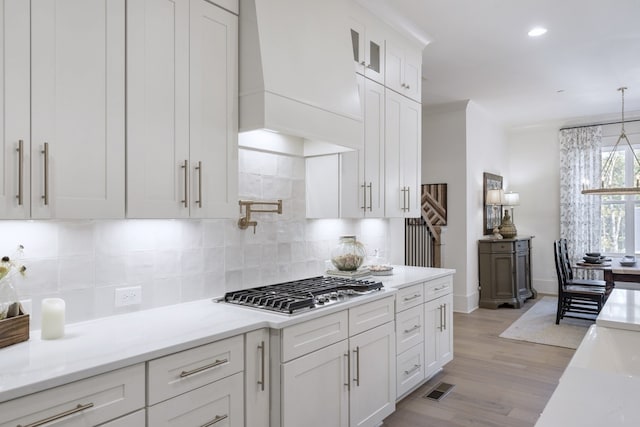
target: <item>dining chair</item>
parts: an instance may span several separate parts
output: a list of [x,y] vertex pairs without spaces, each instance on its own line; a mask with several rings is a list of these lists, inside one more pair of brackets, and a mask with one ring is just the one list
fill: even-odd
[[559,324],[560,320],[565,317],[588,319],[595,320],[604,305],[607,292],[606,286],[579,284],[579,282],[568,280],[568,274],[566,270],[566,264],[562,254],[562,239],[554,241],[554,250],[556,271],[558,280],[558,301],[556,317],[556,324]]
[[562,267],[564,272],[567,283],[573,285],[594,286],[605,287],[607,297],[613,287],[613,283],[608,283],[604,280],[590,279],[576,278],[573,273],[572,264],[569,256],[567,240],[565,237],[558,240],[559,243],[558,248],[560,254]]

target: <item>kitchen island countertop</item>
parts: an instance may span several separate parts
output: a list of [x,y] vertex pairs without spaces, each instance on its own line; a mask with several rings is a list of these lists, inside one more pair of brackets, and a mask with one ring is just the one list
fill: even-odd
[[291,316],[277,314],[250,308],[215,302],[211,299],[206,299],[75,323],[66,325],[64,338],[54,340],[41,340],[39,330],[32,330],[28,341],[0,349],[0,403],[8,400],[152,359],[265,327],[279,329],[375,300],[394,295],[398,288],[453,274],[456,270],[413,267],[394,266],[394,275],[373,277],[386,285],[383,290],[337,304]]

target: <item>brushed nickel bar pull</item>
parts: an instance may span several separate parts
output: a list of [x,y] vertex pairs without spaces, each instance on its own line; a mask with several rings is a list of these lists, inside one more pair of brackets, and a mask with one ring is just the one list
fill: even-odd
[[443,330],[446,330],[447,328],[447,306],[445,303],[443,306],[444,316],[443,314],[444,323],[443,321],[444,327],[443,325]]
[[202,162],[198,160],[198,167],[197,165],[195,169],[198,171],[198,199],[196,202],[199,208],[202,208]]
[[372,183],[370,182],[368,186],[369,190],[369,210],[371,213],[372,209]]
[[261,354],[261,379],[257,382],[261,387],[261,391],[264,391],[265,387],[265,349],[264,340],[263,342],[262,340],[260,345],[258,345],[258,350],[260,350]]
[[443,305],[441,305],[439,306],[440,316],[440,328],[439,326],[440,331],[443,331],[444,329],[444,323],[443,316],[444,312]]
[[356,354],[356,378],[353,380],[359,388],[360,384],[360,355],[359,346],[356,346],[356,349],[352,351]]
[[346,373],[347,375],[346,382],[342,385],[346,386],[349,391],[350,387],[350,383],[349,380],[351,367],[350,369],[350,356],[348,352],[344,354],[344,358],[345,356],[347,360],[347,371]]
[[185,208],[188,208],[188,160],[185,160],[182,166],[180,166],[184,171],[184,198],[181,202],[183,203]]
[[420,297],[422,295],[418,294],[414,294],[413,296],[409,297],[404,297],[403,300],[406,301],[410,301]]
[[411,208],[410,207],[410,187],[407,187],[407,212],[409,212]]
[[406,187],[402,187],[402,190],[401,190],[403,197],[403,203],[402,210],[403,212],[406,211]]
[[415,364],[411,369],[403,371],[405,375],[409,375],[417,370],[422,366],[418,364]]
[[189,371],[182,371],[180,375],[181,378],[187,377],[194,374],[213,368],[214,368],[223,364],[228,363],[228,359],[225,359],[221,360],[217,360],[214,362],[208,365],[203,366]]
[[213,420],[201,426],[204,427],[208,427],[213,425],[229,417],[228,416],[227,414],[219,416],[220,415],[216,415]]
[[94,406],[94,403],[83,404],[79,404],[74,408],[52,416],[46,418],[24,426],[20,424],[16,427],[36,427],[44,425],[56,420],[63,418],[90,408]]
[[18,206],[23,206],[23,173],[24,173],[23,169],[24,157],[24,143],[23,139],[18,141],[18,146],[16,150],[18,153],[18,193],[16,197],[18,201]]
[[404,331],[405,335],[407,333],[413,332],[415,330],[420,329],[420,325],[414,325],[413,327],[409,329],[405,329]]
[[363,188],[363,206],[360,208],[364,211],[366,211],[367,207],[366,186],[367,188],[366,183],[365,181],[362,186],[361,184],[361,188]]
[[44,141],[44,146],[41,152],[44,156],[44,195],[40,197],[44,200],[44,204],[46,207],[49,203],[49,143]]

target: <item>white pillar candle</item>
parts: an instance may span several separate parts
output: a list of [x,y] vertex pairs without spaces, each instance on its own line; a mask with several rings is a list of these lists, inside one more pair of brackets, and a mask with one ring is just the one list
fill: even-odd
[[42,317],[41,338],[46,340],[49,339],[56,339],[64,336],[65,314],[65,301],[59,298],[46,298],[42,300]]

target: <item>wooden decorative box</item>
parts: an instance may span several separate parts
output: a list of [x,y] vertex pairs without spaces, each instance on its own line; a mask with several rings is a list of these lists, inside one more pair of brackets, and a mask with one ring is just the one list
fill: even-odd
[[22,307],[20,307],[19,315],[14,317],[8,318],[0,321],[0,348],[6,347],[21,342],[29,340],[29,315],[23,312]]

